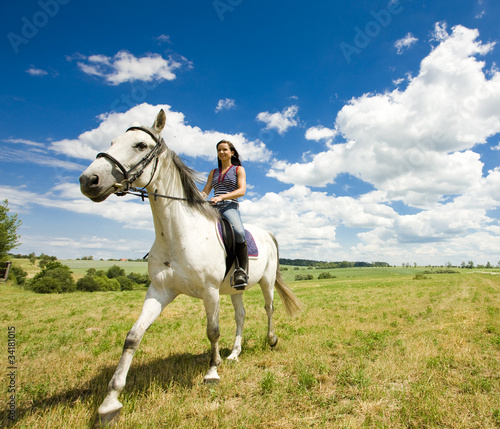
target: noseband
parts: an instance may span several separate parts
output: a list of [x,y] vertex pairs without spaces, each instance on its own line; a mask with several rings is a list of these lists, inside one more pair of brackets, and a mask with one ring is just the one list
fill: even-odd
[[[127,129],[127,132],[137,130],[145,132],[152,137],[156,144],[153,149],[136,164],[127,171],[126,169],[117,159],[105,152],[101,152],[97,154],[96,159],[105,158],[112,162],[124,175],[124,180],[119,183],[115,183],[114,187],[118,188],[120,192],[116,192],[116,195],[123,196],[132,187],[132,183],[136,181],[143,173],[146,167],[155,159],[154,167],[149,182],[143,187],[145,188],[149,185],[153,178],[158,165],[158,156],[166,147],[164,140],[160,136],[156,136],[149,128],[138,126],[134,126]],[[138,168],[138,171],[133,174],[130,173]]]

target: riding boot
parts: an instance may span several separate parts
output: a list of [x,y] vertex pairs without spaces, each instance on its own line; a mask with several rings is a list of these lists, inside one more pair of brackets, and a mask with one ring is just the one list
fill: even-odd
[[248,256],[247,243],[246,242],[242,243],[235,243],[236,259],[236,268],[233,275],[234,279],[233,284],[233,288],[240,290],[245,288],[248,284]]

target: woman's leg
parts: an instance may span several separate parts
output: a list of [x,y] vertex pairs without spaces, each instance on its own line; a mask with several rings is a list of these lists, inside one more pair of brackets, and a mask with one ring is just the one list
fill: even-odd
[[221,210],[221,214],[230,222],[233,227],[236,242],[235,246],[237,262],[237,268],[234,274],[234,286],[237,288],[244,288],[248,282],[248,253],[244,227],[241,218],[237,203],[229,203],[226,207]]

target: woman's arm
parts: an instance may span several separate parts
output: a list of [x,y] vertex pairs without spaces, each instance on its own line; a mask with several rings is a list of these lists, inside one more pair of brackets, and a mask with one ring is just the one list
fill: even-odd
[[213,178],[214,170],[211,170],[208,177],[207,182],[202,192],[203,197],[206,198],[207,198],[210,193],[212,189],[212,182]]

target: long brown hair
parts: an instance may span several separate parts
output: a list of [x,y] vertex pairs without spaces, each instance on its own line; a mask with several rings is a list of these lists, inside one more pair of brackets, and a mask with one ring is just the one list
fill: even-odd
[[[235,147],[230,141],[226,140],[222,140],[217,143],[216,148],[218,151],[218,146],[223,143],[229,144],[228,145],[230,149],[233,153],[231,157],[231,163],[232,165],[241,166],[242,164],[239,158],[239,155]],[[220,171],[222,170],[222,165],[221,161],[217,156],[219,172]]]

